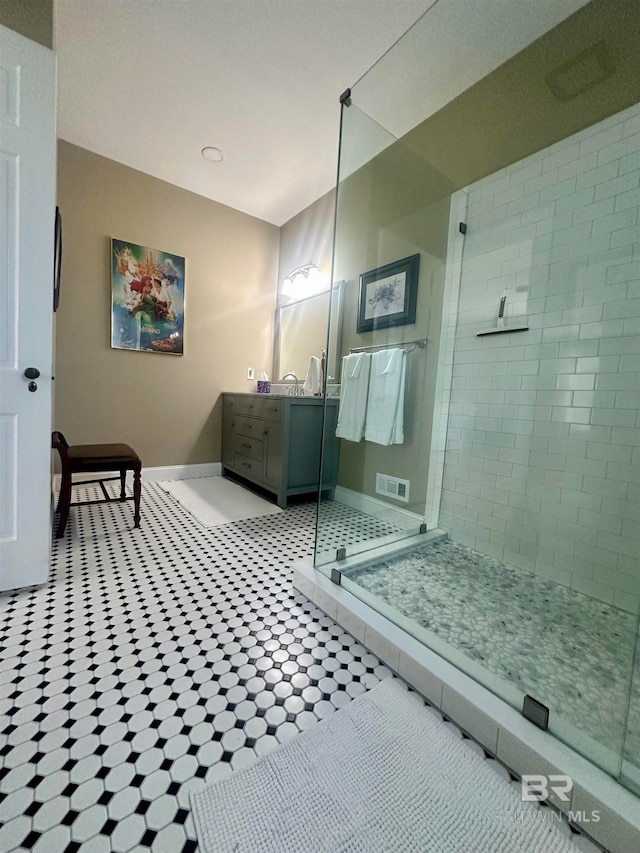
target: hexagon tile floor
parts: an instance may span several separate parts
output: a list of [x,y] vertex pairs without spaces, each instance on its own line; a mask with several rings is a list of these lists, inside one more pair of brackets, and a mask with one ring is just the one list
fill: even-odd
[[[316,505],[298,505],[281,514],[205,530],[160,488],[150,484],[144,488],[142,529],[132,532],[129,506],[116,504],[74,509],[66,536],[54,545],[51,578],[46,585],[0,596],[2,619],[0,630],[3,729],[0,750],[0,851],[29,850],[35,853],[117,853],[128,850],[181,853],[198,849],[187,803],[189,792],[241,767],[314,724],[390,674],[388,669],[306,599],[291,590],[290,564],[312,553]],[[340,541],[350,523],[338,516],[333,531]],[[372,519],[371,537],[389,532]],[[84,487],[85,497],[94,496],[93,487]]]

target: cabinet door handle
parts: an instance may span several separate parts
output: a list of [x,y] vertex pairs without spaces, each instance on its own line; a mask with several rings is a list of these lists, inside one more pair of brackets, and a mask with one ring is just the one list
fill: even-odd
[[243,462],[241,463],[242,467],[246,467],[249,468],[251,467],[251,464],[247,462]]
[[268,431],[266,430],[264,430],[263,435],[266,437],[268,435]]
[[241,447],[249,449],[251,449],[251,444],[250,444],[246,442],[244,443],[242,443]]

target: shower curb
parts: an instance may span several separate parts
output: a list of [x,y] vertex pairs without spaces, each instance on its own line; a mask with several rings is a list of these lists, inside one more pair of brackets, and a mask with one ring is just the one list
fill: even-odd
[[444,714],[516,774],[566,774],[574,781],[570,800],[565,802],[554,793],[548,799],[567,816],[570,811],[592,817],[594,809],[599,812],[600,820],[576,824],[586,833],[612,853],[628,853],[632,850],[640,850],[640,799],[602,770],[549,733],[537,728],[512,707],[386,618],[316,570],[308,561],[298,561],[293,568],[293,586],[339,624]]

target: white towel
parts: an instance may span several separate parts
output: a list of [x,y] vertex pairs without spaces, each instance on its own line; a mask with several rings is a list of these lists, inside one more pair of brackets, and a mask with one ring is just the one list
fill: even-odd
[[371,362],[371,355],[367,353],[353,353],[342,358],[341,392],[336,436],[357,442],[363,438]]
[[406,352],[401,349],[379,350],[373,354],[366,415],[365,440],[384,445],[404,443],[403,421],[405,376],[406,372]]
[[321,374],[321,368],[320,359],[311,355],[307,371],[307,375],[303,387],[303,391],[310,395],[320,394],[321,390],[322,379]]

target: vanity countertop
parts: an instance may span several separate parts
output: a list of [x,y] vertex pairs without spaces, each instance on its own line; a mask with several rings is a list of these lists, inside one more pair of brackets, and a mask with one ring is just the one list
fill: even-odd
[[[325,396],[299,395],[284,393],[268,393],[246,392],[225,392],[231,393],[235,396],[258,398],[259,399],[281,399],[295,401],[300,401],[316,403],[321,403],[325,401]],[[331,400],[337,400],[337,397],[328,396],[326,399]]]

